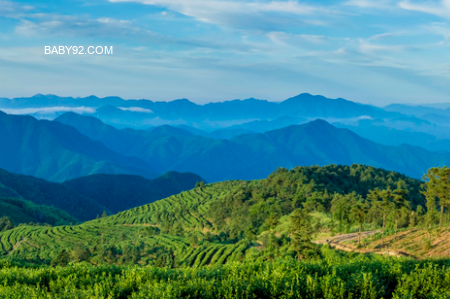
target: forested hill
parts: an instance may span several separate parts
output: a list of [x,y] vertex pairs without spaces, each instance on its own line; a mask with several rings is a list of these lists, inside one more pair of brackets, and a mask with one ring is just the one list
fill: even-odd
[[240,227],[234,233],[242,233],[248,228],[260,233],[266,229],[267,219],[274,217],[278,219],[298,208],[323,211],[329,210],[335,193],[346,195],[353,193],[366,197],[370,190],[377,188],[384,189],[388,187],[395,189],[400,180],[404,181],[409,191],[408,199],[413,208],[419,205],[424,206],[425,200],[420,192],[422,182],[405,176],[399,173],[362,165],[355,164],[350,166],[334,165],[324,166],[296,167],[290,170],[281,167],[266,179],[250,181],[229,181],[209,184],[203,189],[192,190],[188,193],[181,193],[160,201],[123,212],[103,220],[112,223],[132,224],[173,225],[179,221],[183,227],[194,227],[201,228],[205,226],[222,231],[230,231],[234,225]]
[[[0,212],[0,217],[7,216],[13,219],[16,224],[21,223],[36,222],[54,224],[66,224],[72,222],[91,220],[101,215],[105,212],[109,215],[138,206],[144,205],[194,187],[197,182],[204,181],[201,177],[191,173],[185,173],[169,172],[153,180],[149,180],[139,176],[129,175],[119,175],[101,174],[82,177],[60,184],[33,177],[12,173],[0,168],[0,200],[4,201],[3,208]],[[38,216],[42,214],[54,212],[69,221],[53,220],[46,216]],[[38,210],[35,205],[40,205]],[[65,211],[64,213],[58,209]]]
[[155,201],[193,188],[197,182],[204,181],[200,176],[190,173],[168,172],[152,181],[139,176],[129,175],[117,175],[99,174],[73,179],[62,184],[76,193],[95,200],[97,203],[106,207],[113,213],[154,202]]
[[[83,221],[93,219],[98,215],[101,215],[104,210],[108,211],[108,209],[91,198],[81,195],[61,184],[48,181],[30,176],[16,174],[2,169],[0,169],[0,199],[6,200],[8,198],[13,198],[22,199],[26,202],[49,207],[54,207],[63,210],[73,216],[72,220],[76,223],[75,219]],[[33,221],[31,220],[26,221],[25,217],[17,217],[17,210],[12,210],[8,213],[4,209],[1,216],[8,216],[15,219],[16,223]],[[54,223],[46,221],[35,221],[40,222]],[[41,211],[45,210],[42,206]],[[38,214],[40,211],[36,211]]]
[[[347,213],[362,200],[366,200],[367,193],[376,188],[397,188],[399,184],[409,190],[407,207],[417,206],[425,201],[420,193],[421,182],[396,173],[361,165],[343,166],[330,165],[323,167],[297,167],[291,170],[281,168],[264,180],[250,181],[232,181],[209,184],[200,184],[194,189],[136,208],[111,216],[90,221],[81,225],[47,228],[40,228],[23,226],[0,234],[4,253],[17,260],[24,259],[30,262],[48,263],[56,258],[63,250],[71,252],[74,261],[86,260],[94,264],[105,263],[136,263],[166,266],[194,266],[223,263],[245,259],[254,260],[278,256],[294,256],[289,236],[289,219],[301,209],[309,213]],[[370,221],[375,223],[381,219],[377,204],[373,203]],[[411,211],[408,207],[403,213],[401,226],[412,217]],[[13,246],[25,237],[28,244],[22,244],[15,251]],[[339,216],[341,221],[350,221]],[[278,248],[275,253],[272,248]]]

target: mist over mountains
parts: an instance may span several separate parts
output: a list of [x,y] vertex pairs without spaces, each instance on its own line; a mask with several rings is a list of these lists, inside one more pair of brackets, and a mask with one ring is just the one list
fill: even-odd
[[[26,112],[41,119],[52,114],[51,120],[38,120],[30,116],[0,114],[0,138],[11,141],[0,150],[0,166],[7,170],[59,182],[93,174],[134,174],[149,178],[153,178],[168,171],[193,172],[210,182],[233,179],[259,179],[265,177],[278,167],[290,168],[301,165],[353,164],[360,163],[397,171],[420,179],[428,167],[443,165],[449,162],[450,131],[445,122],[447,108],[437,107],[426,107],[425,114],[416,113],[419,109],[410,106],[392,105],[385,109],[340,99],[333,99],[307,94],[301,94],[279,103],[250,99],[198,105],[185,99],[168,102],[155,102],[147,100],[124,100],[118,97],[98,98],[93,96],[85,98],[64,98],[51,95],[37,95],[30,98],[0,99],[0,108],[11,113]],[[436,121],[428,116],[432,113],[440,113]]]

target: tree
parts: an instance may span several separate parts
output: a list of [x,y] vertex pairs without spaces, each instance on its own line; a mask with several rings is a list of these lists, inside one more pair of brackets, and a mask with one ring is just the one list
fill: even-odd
[[9,217],[5,216],[0,218],[0,232],[8,230],[14,228],[14,225],[12,221]]
[[428,202],[433,196],[435,201],[436,197],[439,201],[440,208],[440,212],[439,229],[442,230],[443,216],[445,208],[449,209],[450,201],[450,168],[446,166],[442,167],[438,167],[430,168],[424,176],[424,178],[426,181],[426,190],[424,193]]
[[56,265],[63,266],[67,266],[70,261],[70,257],[69,253],[66,250],[62,250],[51,262],[52,266],[58,266]]
[[374,190],[370,190],[368,196],[367,194],[367,198],[381,211],[383,217],[382,230],[382,246],[384,246],[384,238],[386,223],[386,217],[392,205],[392,191],[389,186],[388,188],[384,190],[380,190],[379,188],[375,188]]
[[291,244],[293,249],[296,253],[299,260],[303,259],[307,253],[308,249],[311,249],[311,240],[313,232],[311,225],[310,217],[305,211],[301,209],[296,209],[290,217],[290,223],[289,230],[291,238]]
[[362,198],[358,198],[360,199],[355,202],[354,202],[350,212],[351,217],[357,221],[359,226],[358,239],[358,245],[360,248],[361,244],[361,237],[362,227],[365,221],[368,211],[368,206],[367,201],[365,204],[362,200]]
[[331,205],[331,211],[334,217],[339,221],[338,226],[338,232],[342,232],[343,228],[342,226],[343,224],[347,224],[347,228],[349,228],[350,220],[350,211],[351,207],[349,199],[355,194],[351,195],[350,194],[346,195],[342,195],[338,193],[333,194],[333,199]]
[[272,231],[278,224],[279,223],[277,214],[275,213],[271,213],[267,219],[266,219],[265,223],[269,228]]
[[426,201],[427,213],[425,217],[425,225],[429,234],[429,238],[431,238],[431,232],[432,226],[434,222],[436,213],[436,195],[432,189],[428,189],[423,193],[426,197]]
[[72,251],[73,262],[80,262],[86,260],[90,257],[90,253],[88,249],[85,247],[81,245],[78,245],[77,247],[76,245]]
[[102,218],[106,218],[107,216],[107,215],[106,211],[103,211]]
[[392,193],[393,202],[395,217],[395,239],[397,238],[398,222],[398,221],[400,217],[400,212],[402,208],[406,206],[408,202],[407,200],[409,191],[408,190],[406,186],[406,184],[403,180],[399,180],[397,183],[397,187]]

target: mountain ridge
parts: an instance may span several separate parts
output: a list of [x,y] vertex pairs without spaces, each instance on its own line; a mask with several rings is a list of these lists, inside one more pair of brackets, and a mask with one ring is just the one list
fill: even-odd
[[[154,166],[160,172],[172,170],[184,172],[195,172],[210,182],[232,179],[258,179],[268,175],[278,167],[293,167],[297,165],[316,165],[361,163],[398,171],[417,178],[421,177],[428,167],[442,165],[450,162],[450,152],[438,152],[434,153],[418,148],[404,145],[395,147],[382,145],[361,137],[349,130],[336,128],[324,120],[317,120],[301,125],[294,125],[264,133],[239,135],[229,140],[213,139],[188,133],[181,129],[155,128],[148,132],[131,129],[117,130],[111,127],[107,134],[101,134],[85,127],[83,119],[85,115],[69,114],[55,120],[76,127],[83,133],[102,142],[120,152],[119,148],[124,144],[128,145],[124,154],[138,157]],[[164,130],[164,134],[157,134],[159,130]],[[115,132],[114,136],[110,137],[109,132]]]

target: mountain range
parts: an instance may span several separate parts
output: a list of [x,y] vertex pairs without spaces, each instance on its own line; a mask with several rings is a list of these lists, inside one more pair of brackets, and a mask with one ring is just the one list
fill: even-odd
[[450,152],[431,152],[418,147],[403,145],[394,147],[381,145],[359,136],[349,130],[336,128],[324,120],[317,120],[301,125],[295,125],[259,134],[246,134],[237,136],[229,140],[213,139],[193,134],[179,128],[168,126],[160,126],[149,131],[129,129],[118,130],[93,117],[83,116],[72,113],[66,113],[55,120],[75,128],[87,136],[124,155],[137,157],[151,165],[158,171],[163,172],[171,170],[195,172],[210,182],[231,179],[259,179],[269,174],[278,167],[290,168],[300,165],[352,164],[360,163],[397,171],[419,179],[429,167],[443,165],[450,161]]
[[[357,103],[340,98],[334,99],[304,93],[278,103],[255,99],[237,100],[199,105],[184,99],[167,102],[161,102],[146,100],[125,100],[115,97],[98,98],[94,96],[83,98],[67,98],[50,95],[38,95],[28,98],[0,99],[0,108],[8,113],[21,114],[30,114],[39,118],[47,118],[52,119],[68,111],[94,116],[109,124],[113,125],[119,128],[131,127],[139,129],[165,124],[176,125],[184,124],[193,126],[203,130],[211,131],[227,127],[255,121],[271,121],[281,118],[303,119],[320,118],[353,118],[362,116],[379,117],[385,118],[399,116],[398,112],[392,112],[376,107]],[[284,125],[298,124],[298,122],[290,123]]]
[[144,161],[131,157],[126,157],[111,150],[99,142],[94,141],[82,134],[72,127],[56,122],[44,120],[38,120],[30,116],[9,115],[0,111],[0,138],[3,142],[0,148],[0,168],[16,173],[29,175],[53,181],[60,182],[69,179],[96,173],[125,174],[136,174],[151,178],[155,177],[156,173]]
[[[10,141],[0,151],[0,167],[18,173],[31,175],[53,181],[61,182],[92,174],[130,174],[153,178],[168,171],[190,172],[196,173],[210,182],[232,179],[261,179],[280,166],[290,168],[299,165],[313,165],[361,163],[398,171],[417,178],[422,176],[428,167],[448,164],[450,132],[445,124],[445,115],[440,114],[439,124],[416,115],[399,104],[383,108],[355,103],[342,99],[329,99],[325,97],[301,94],[278,103],[252,99],[198,105],[185,99],[168,102],[156,102],[145,100],[124,100],[118,97],[98,98],[93,96],[85,98],[65,98],[49,95],[38,95],[32,98],[0,99],[0,107],[15,109],[57,111],[59,115],[54,121],[40,120],[27,116],[0,114],[0,138]],[[425,107],[428,113],[445,110],[438,107]],[[63,113],[67,107],[81,110],[82,114],[70,112]],[[328,120],[316,120],[317,116]],[[157,125],[167,122],[173,125]]]

